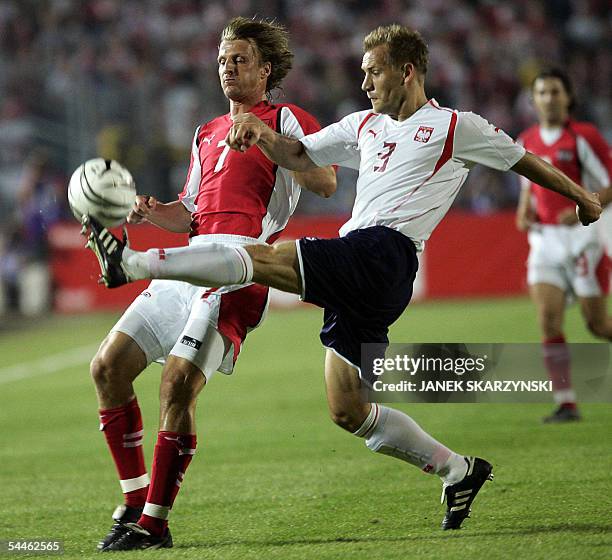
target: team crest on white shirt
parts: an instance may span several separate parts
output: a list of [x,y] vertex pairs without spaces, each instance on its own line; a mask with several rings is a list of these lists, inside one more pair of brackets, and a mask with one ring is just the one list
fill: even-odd
[[434,129],[433,127],[424,126],[420,126],[415,135],[414,140],[419,142],[426,143],[429,141]]

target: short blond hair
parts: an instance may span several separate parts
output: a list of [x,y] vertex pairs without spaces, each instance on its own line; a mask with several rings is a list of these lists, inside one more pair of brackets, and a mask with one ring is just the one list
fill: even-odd
[[420,74],[425,75],[427,71],[428,59],[428,47],[420,33],[405,26],[397,24],[393,24],[385,26],[380,26],[373,30],[365,37],[363,45],[364,53],[371,50],[378,46],[385,45],[388,47],[388,62],[394,67],[399,68],[406,63],[412,63],[416,69]]

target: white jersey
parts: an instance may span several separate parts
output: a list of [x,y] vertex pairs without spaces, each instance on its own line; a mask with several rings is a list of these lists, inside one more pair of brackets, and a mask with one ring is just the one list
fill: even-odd
[[387,115],[364,111],[354,113],[327,127],[300,140],[314,163],[319,166],[337,164],[359,170],[355,201],[351,218],[340,230],[341,237],[352,230],[380,225],[396,229],[411,239],[419,250],[450,207],[472,166],[478,163],[500,170],[508,170],[522,158],[526,151],[502,131],[474,113],[458,111],[440,107],[432,98],[406,120],[400,122]]

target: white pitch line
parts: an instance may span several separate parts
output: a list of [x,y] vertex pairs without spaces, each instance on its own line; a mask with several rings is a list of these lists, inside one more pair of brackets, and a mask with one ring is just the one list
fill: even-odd
[[78,366],[89,362],[100,345],[96,344],[74,348],[42,358],[19,364],[0,368],[0,385],[5,383],[54,373],[63,369]]

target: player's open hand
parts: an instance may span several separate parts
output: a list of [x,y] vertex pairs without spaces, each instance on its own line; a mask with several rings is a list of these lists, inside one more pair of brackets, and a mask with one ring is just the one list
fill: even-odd
[[232,149],[242,152],[246,151],[250,147],[258,142],[262,133],[267,127],[261,120],[251,113],[246,113],[232,116],[233,124],[228,133],[225,140],[226,144]]
[[157,201],[154,197],[147,195],[137,195],[135,202],[127,218],[127,222],[131,224],[138,224],[144,222],[155,210],[157,205]]
[[577,203],[576,214],[580,222],[585,226],[598,220],[602,212],[602,208],[598,193],[593,193],[585,192],[583,199]]

